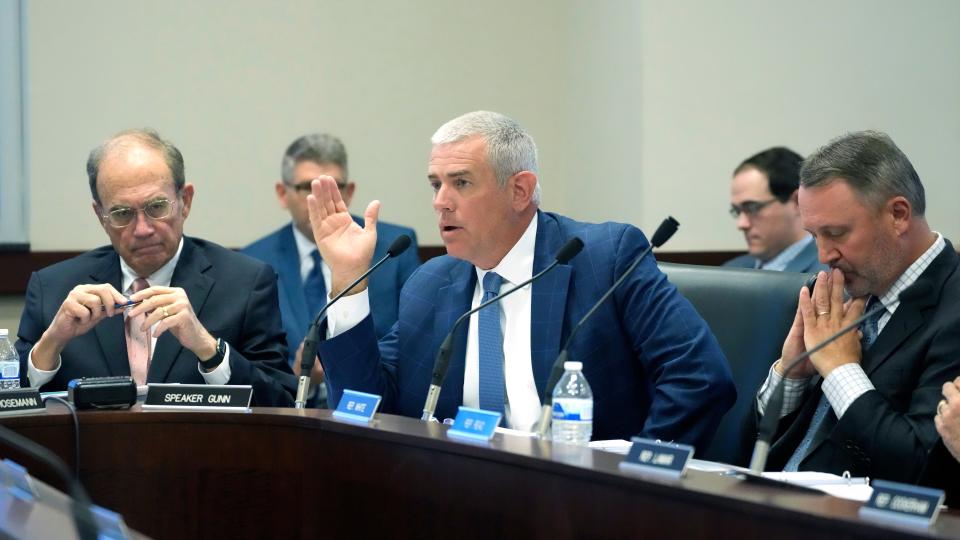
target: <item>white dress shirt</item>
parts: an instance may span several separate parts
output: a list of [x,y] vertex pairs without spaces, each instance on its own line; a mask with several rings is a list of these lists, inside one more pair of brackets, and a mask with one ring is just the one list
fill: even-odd
[[[182,237],[178,249],[173,258],[152,274],[146,277],[149,286],[169,286],[183,247]],[[230,347],[227,343],[225,356],[219,367],[208,373],[203,371],[198,364],[197,368],[207,384],[227,384],[231,375],[229,361]],[[36,367],[32,360],[33,348],[30,349],[28,365],[28,377],[31,387],[38,388],[53,379],[58,371],[62,360],[58,358],[55,369],[49,371],[41,370]],[[123,294],[128,296],[133,294],[133,282],[140,276],[120,257],[120,264],[122,276],[121,286]],[[156,348],[157,337],[153,336],[156,327],[156,323],[150,328],[151,336],[151,357]]]
[[[501,301],[502,312],[501,320],[504,342],[504,377],[506,389],[505,419],[509,428],[530,431],[539,417],[540,403],[532,368],[531,337],[532,285],[527,286]],[[519,240],[497,266],[489,270],[498,273],[503,279],[500,291],[504,291],[532,277],[537,226],[537,220],[535,216]],[[363,320],[370,313],[367,290],[343,298],[328,311],[327,337],[333,337],[347,331]],[[463,405],[473,407],[479,407],[479,370],[478,313],[470,316],[466,350],[463,395]],[[473,295],[472,308],[479,305],[482,295],[482,280],[487,271],[475,267],[478,276]]]

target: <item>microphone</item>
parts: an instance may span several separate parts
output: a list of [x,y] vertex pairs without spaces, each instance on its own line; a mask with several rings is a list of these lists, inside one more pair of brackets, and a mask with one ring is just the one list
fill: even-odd
[[549,379],[541,394],[540,399],[542,404],[538,430],[539,438],[545,438],[551,421],[551,406],[548,402],[548,393],[556,385],[563,373],[563,366],[568,357],[568,348],[573,338],[593,314],[634,270],[639,264],[654,248],[658,248],[668,241],[677,230],[680,224],[671,216],[667,216],[661,223],[653,235],[650,245],[642,253],[638,255],[626,270],[613,284],[608,290],[581,319],[570,333],[561,351],[552,367]]
[[64,462],[55,453],[24,436],[4,426],[0,426],[0,440],[39,462],[48,466],[65,482],[71,498],[71,505],[72,515],[79,537],[83,540],[96,540],[100,534],[91,510],[91,501],[86,491]]
[[301,375],[299,379],[295,407],[299,409],[305,408],[307,395],[309,390],[311,372],[314,364],[314,360],[319,339],[319,327],[328,309],[343,296],[355,287],[389,259],[401,254],[411,245],[411,239],[408,235],[404,234],[397,237],[389,247],[385,256],[384,256],[353,282],[341,291],[322,308],[308,328],[301,357]]
[[572,237],[558,252],[554,261],[541,271],[522,283],[466,312],[457,319],[443,341],[438,351],[432,373],[431,381],[425,402],[421,421],[433,421],[440,390],[449,366],[455,332],[459,326],[473,314],[513,293],[538,279],[559,264],[565,264],[582,250],[584,243],[579,237]]
[[[783,380],[776,386],[766,407],[758,427],[758,437],[752,454],[749,468],[752,473],[759,475],[764,471],[772,440],[775,434],[783,404],[785,380],[790,372],[801,362],[828,345],[851,330],[858,327],[863,322],[886,308],[882,303],[878,303],[871,309],[812,348],[783,363],[784,367]],[[904,290],[898,297],[899,302],[905,302],[927,294],[931,288],[928,282],[919,282]]]

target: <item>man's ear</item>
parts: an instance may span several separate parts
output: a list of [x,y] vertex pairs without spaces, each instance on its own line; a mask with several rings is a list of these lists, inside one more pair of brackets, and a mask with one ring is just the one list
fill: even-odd
[[341,196],[345,204],[348,208],[351,205],[352,199],[354,195],[356,187],[356,183],[352,181],[348,181],[341,193]]
[[286,185],[282,181],[275,184],[275,192],[279,202],[280,206],[284,209],[288,209],[286,197],[286,193],[287,189]]
[[912,220],[912,207],[909,201],[904,196],[895,196],[888,200],[885,207],[891,218],[893,226],[898,235],[903,235],[909,230]]
[[107,226],[102,216],[104,212],[99,204],[95,201],[92,201],[92,208],[97,218],[97,220],[103,227]]
[[511,176],[508,182],[508,186],[512,191],[512,202],[515,210],[520,211],[527,209],[532,203],[533,195],[538,180],[536,174],[530,171],[522,171]]
[[182,201],[182,208],[181,212],[184,219],[188,218],[194,194],[194,186],[190,183],[186,183],[181,190],[180,194]]

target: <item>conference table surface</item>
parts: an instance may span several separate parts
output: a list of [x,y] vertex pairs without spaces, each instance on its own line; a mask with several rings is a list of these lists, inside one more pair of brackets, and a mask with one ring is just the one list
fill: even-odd
[[[447,438],[445,425],[379,413],[369,425],[340,421],[327,410],[255,409],[251,412],[142,411],[139,405],[128,411],[80,411],[79,475],[95,503],[121,513],[130,527],[156,538],[367,538],[381,535],[392,538],[755,538],[784,540],[818,538],[960,538],[960,513],[944,511],[931,529],[898,527],[862,520],[858,515],[859,503],[829,496],[749,483],[735,478],[691,469],[679,480],[626,474],[618,468],[622,455],[499,433],[489,443],[471,443]],[[47,414],[1,418],[0,423],[50,448],[72,466],[76,465],[73,422],[65,408],[50,403]],[[36,478],[63,488],[41,465],[4,447],[3,453],[26,465]]]

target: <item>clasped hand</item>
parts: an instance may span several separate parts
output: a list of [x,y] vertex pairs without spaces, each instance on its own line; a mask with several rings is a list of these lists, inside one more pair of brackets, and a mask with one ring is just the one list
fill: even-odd
[[[835,269],[830,272],[820,271],[812,295],[806,286],[800,290],[797,313],[783,346],[781,359],[776,368],[781,375],[786,367],[783,363],[816,346],[862,315],[866,301],[865,297],[844,301],[844,280],[842,271]],[[861,357],[860,332],[850,331],[804,360],[788,374],[788,378],[807,378],[818,372],[824,379],[837,367],[850,363],[860,363]]]

